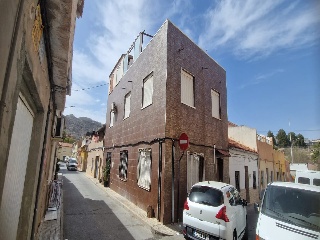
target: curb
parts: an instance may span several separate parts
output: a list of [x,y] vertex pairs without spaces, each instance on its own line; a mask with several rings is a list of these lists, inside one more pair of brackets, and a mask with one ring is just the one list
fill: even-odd
[[89,179],[96,185],[107,193],[108,195],[119,203],[120,203],[122,207],[128,210],[134,215],[144,222],[145,223],[150,226],[152,232],[155,234],[163,236],[173,236],[181,233],[176,231],[175,231],[167,227],[160,222],[157,219],[153,218],[148,218],[146,217],[147,213],[131,202],[117,193],[111,189],[110,188],[106,188],[96,179],[89,175],[85,173],[83,174]]

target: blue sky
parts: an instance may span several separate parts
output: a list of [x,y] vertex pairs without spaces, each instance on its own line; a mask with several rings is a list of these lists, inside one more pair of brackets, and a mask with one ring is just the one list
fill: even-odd
[[227,72],[228,110],[228,120],[234,123],[257,129],[258,133],[265,135],[269,129],[276,134],[279,129],[301,133],[305,138],[320,139],[320,0],[276,0],[272,1],[258,0],[227,0],[223,1],[213,0],[174,0],[134,0],[98,0],[92,1],[86,0],[82,18],[77,19],[74,42],[72,94],[67,99],[64,115],[73,114],[77,117],[88,117],[105,124],[106,117],[108,90],[108,77],[121,54],[127,51],[140,31],[154,35],[166,19],[170,20],[223,67]]

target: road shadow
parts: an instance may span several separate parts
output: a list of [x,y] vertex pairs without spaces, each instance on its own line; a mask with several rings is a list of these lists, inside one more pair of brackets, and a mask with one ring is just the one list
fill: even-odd
[[[65,177],[63,177],[63,239],[74,240],[91,240],[102,239],[114,240],[119,239],[134,240],[133,236],[129,232],[104,201],[100,200],[85,199],[72,182],[71,182]],[[74,172],[68,171],[63,174],[79,174],[78,172]]]

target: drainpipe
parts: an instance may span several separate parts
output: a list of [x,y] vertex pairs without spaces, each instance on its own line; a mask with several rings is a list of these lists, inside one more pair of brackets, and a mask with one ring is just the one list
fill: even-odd
[[159,139],[159,159],[158,176],[158,221],[160,221],[161,202],[161,186],[162,170],[162,140]]
[[174,205],[175,205],[174,198],[175,193],[174,188],[174,176],[175,172],[174,165],[174,140],[172,140],[172,215],[171,222],[174,223],[174,217],[175,213],[174,215],[175,210]]

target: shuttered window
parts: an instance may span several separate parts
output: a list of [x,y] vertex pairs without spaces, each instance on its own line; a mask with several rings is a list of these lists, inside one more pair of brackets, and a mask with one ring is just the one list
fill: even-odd
[[143,93],[142,106],[143,108],[152,104],[153,90],[153,74],[151,74],[144,80],[143,85]]
[[190,74],[185,71],[186,70],[181,69],[181,103],[183,103],[189,106],[194,107],[194,77]]
[[131,92],[129,92],[129,93],[125,95],[125,101],[124,106],[125,104],[124,115],[124,119],[129,117],[130,115],[130,108],[131,102],[130,104],[131,100]]
[[219,119],[220,119],[220,95],[217,91],[211,90],[212,106],[212,117]]
[[114,117],[115,115],[113,111],[111,111],[110,114],[110,127],[113,127],[114,123]]

